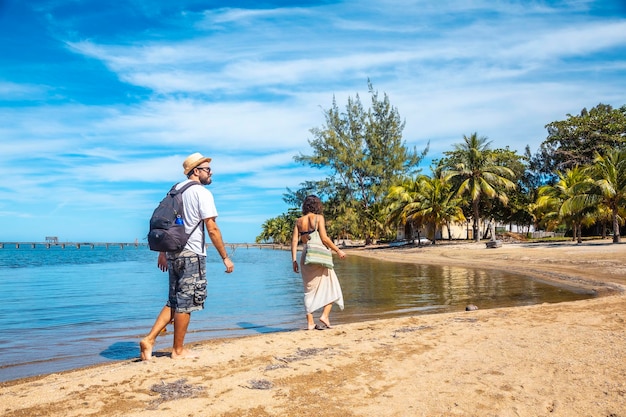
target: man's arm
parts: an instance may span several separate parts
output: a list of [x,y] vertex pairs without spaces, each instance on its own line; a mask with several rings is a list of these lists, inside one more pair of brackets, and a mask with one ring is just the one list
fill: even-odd
[[209,237],[211,241],[215,247],[218,253],[221,257],[226,268],[225,272],[230,273],[234,270],[234,265],[232,261],[228,256],[225,246],[223,241],[221,232],[215,220],[215,216],[204,220],[205,224]]

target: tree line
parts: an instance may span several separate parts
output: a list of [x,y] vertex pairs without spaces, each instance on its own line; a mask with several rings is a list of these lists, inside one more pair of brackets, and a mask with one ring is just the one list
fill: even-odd
[[385,93],[382,98],[368,81],[371,104],[366,109],[358,96],[348,99],[345,109],[341,112],[333,96],[332,107],[324,111],[325,125],[311,129],[311,155],[295,155],[295,161],[323,171],[327,176],[319,181],[306,181],[296,191],[288,188],[282,199],[291,207],[286,213],[265,221],[256,242],[288,243],[304,197],[314,193],[324,201],[329,236],[339,239],[365,240],[366,244],[381,240],[394,240],[399,226],[405,228],[405,235],[413,238],[425,229],[433,241],[447,229],[449,238],[451,225],[472,222],[472,239],[480,241],[481,225],[487,222],[569,233],[580,242],[585,230],[604,236],[610,231],[616,244],[620,239],[620,230],[626,217],[626,104],[618,109],[602,104],[546,125],[547,136],[533,155],[527,145],[522,156],[508,147],[492,149],[489,139],[474,133],[467,135],[440,159],[432,162],[429,174],[423,174],[419,166],[428,152],[429,146],[420,151],[407,148],[402,136],[405,123]]

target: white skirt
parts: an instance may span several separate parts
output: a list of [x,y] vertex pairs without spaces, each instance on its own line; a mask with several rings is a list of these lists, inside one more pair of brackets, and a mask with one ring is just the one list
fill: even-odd
[[320,265],[310,264],[305,266],[304,261],[306,254],[306,244],[301,256],[300,264],[304,290],[304,303],[307,314],[312,313],[328,304],[336,303],[342,311],[344,308],[344,302],[340,284],[334,269],[330,269]]

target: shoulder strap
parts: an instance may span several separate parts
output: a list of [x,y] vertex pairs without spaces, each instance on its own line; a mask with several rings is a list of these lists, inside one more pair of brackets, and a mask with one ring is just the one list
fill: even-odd
[[195,181],[190,181],[179,189],[176,189],[179,183],[173,185],[171,191],[170,189],[170,194],[175,195],[179,193],[181,193],[181,194],[185,191],[190,187],[194,185],[201,185],[199,182]]
[[[179,189],[177,191],[176,186],[181,183],[174,184],[170,192],[170,193],[174,193],[171,195],[175,195],[179,193],[181,194],[185,191],[192,186],[197,185],[202,185],[197,181],[190,181]],[[189,237],[198,227],[198,226],[202,225],[202,231],[203,229],[202,238],[202,246],[206,245],[205,244],[205,237],[204,230],[203,219],[199,219],[201,220],[197,223],[189,234]]]
[[202,232],[202,247],[206,246],[205,245],[205,238],[204,227],[204,223],[203,219],[200,219],[200,220],[192,230],[189,234],[189,236],[199,227],[197,226],[201,226]]

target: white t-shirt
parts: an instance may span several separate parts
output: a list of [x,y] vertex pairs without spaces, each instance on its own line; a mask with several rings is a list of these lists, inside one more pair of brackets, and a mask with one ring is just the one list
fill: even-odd
[[[203,186],[194,185],[190,187],[182,194],[184,210],[184,221],[186,233],[190,233],[193,228],[201,221],[208,218],[216,218],[218,215],[213,196],[211,192]],[[204,229],[203,225],[199,225],[192,233],[185,247],[185,249],[200,255],[206,256],[205,246],[202,245]],[[176,189],[179,189],[191,180],[186,180],[177,185]]]

